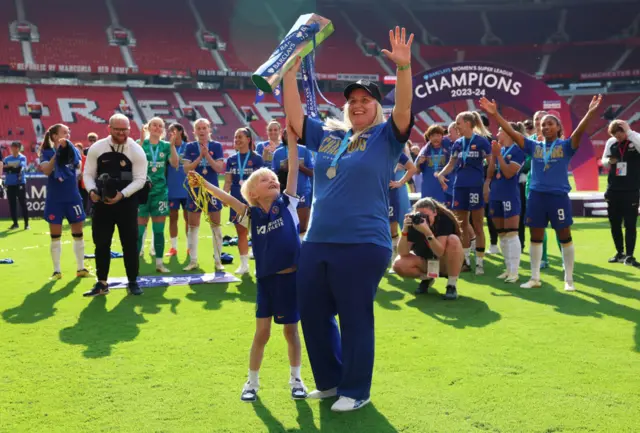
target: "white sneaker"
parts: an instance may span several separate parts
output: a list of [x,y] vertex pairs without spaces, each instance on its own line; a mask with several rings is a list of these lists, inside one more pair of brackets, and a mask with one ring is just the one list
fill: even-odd
[[199,266],[200,265],[196,262],[191,262],[184,268],[182,269],[185,271],[190,271],[198,268]]
[[308,398],[313,399],[322,399],[329,398],[337,396],[337,387],[335,387],[325,391],[315,390],[313,391],[308,394]]
[[255,402],[257,399],[257,392],[259,388],[259,384],[253,384],[248,380],[243,387],[241,395],[241,400],[245,402]]
[[475,271],[475,275],[478,276],[484,275],[484,270],[483,265],[476,265]]
[[572,292],[576,290],[572,281],[565,281],[564,290],[570,292]]
[[535,280],[531,279],[526,283],[523,284],[519,287],[527,289],[533,288],[537,288],[541,287],[541,281],[539,280]]
[[249,252],[249,257],[250,259],[254,259],[255,258],[254,255],[252,248]]
[[332,405],[331,410],[337,412],[347,412],[357,410],[361,408],[370,402],[370,398],[365,400],[357,400],[347,397],[342,396]]
[[488,254],[499,254],[500,252],[498,245],[491,245],[488,251]]
[[153,247],[152,246],[149,252],[149,255],[152,257],[156,257],[155,248]]
[[506,279],[505,278],[505,282],[510,283],[515,283],[518,281],[519,277],[520,276],[516,273],[517,274],[508,275]]
[[222,263],[216,263],[215,266],[216,272],[224,272],[225,270],[224,264],[223,266]]
[[247,266],[242,265],[234,272],[238,275],[243,275],[249,273],[249,267]]
[[163,264],[161,265],[156,265],[156,271],[162,273],[170,273],[171,271]]
[[303,382],[301,378],[295,378],[291,377],[289,381],[289,385],[291,390],[291,395],[292,399],[296,400],[300,400],[308,398],[307,389]]
[[509,275],[508,271],[506,271],[504,272],[497,277],[499,279],[503,280],[509,277]]

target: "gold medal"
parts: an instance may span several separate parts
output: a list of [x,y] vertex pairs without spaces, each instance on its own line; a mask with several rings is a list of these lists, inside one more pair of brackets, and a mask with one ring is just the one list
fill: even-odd
[[208,173],[208,171],[205,167],[202,172],[203,175],[207,175]]
[[544,171],[548,170],[550,167],[549,163],[548,165],[547,163],[544,168]]
[[502,175],[501,177],[501,173],[497,173],[496,178],[497,179],[501,179]]
[[244,181],[245,180],[240,179],[242,180],[239,180],[239,185],[243,185]]
[[333,179],[336,176],[337,172],[337,166],[332,166],[327,170],[326,174],[329,179]]
[[154,166],[151,171],[155,173],[156,171],[157,173],[157,168]]

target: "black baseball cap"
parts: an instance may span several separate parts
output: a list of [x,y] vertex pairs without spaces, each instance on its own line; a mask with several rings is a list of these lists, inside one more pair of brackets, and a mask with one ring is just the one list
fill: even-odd
[[354,83],[349,84],[344,91],[344,96],[348,101],[351,92],[358,88],[363,89],[373,97],[380,103],[382,100],[382,96],[378,87],[376,84],[368,80],[361,79]]

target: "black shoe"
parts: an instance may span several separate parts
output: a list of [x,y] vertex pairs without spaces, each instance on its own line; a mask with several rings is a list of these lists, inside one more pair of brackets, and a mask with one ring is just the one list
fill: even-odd
[[434,285],[435,283],[435,279],[431,278],[427,279],[420,282],[419,287],[415,290],[414,294],[417,295],[424,294],[428,293],[428,289]]
[[10,226],[9,230],[19,229],[19,225],[16,223],[15,223],[11,226]]
[[628,256],[625,261],[624,264],[630,266],[637,267],[635,268],[640,268],[640,263],[632,256]]
[[88,291],[83,294],[84,297],[92,297],[109,294],[109,290],[108,286],[100,282],[97,282],[92,290]]
[[618,253],[614,256],[612,257],[607,261],[610,263],[624,263],[626,258],[626,256],[622,253]]
[[143,294],[143,290],[141,289],[137,283],[130,283],[132,282],[128,283],[127,290],[128,294],[136,296],[142,295]]
[[442,296],[444,300],[453,300],[457,299],[458,296],[456,287],[452,285],[447,285],[446,288],[446,294]]

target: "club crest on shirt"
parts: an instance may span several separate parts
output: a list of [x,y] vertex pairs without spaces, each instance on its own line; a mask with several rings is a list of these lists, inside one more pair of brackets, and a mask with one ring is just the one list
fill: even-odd
[[505,158],[510,159],[513,157],[511,155],[506,155],[508,156]]
[[253,161],[249,160],[247,164],[249,167],[253,166]]
[[165,155],[163,152],[160,152],[159,155],[162,159]]
[[476,150],[477,146],[474,144],[472,145],[471,146],[471,150]]
[[212,155],[213,155],[213,151],[209,151],[209,154]]
[[279,207],[277,206],[273,206],[271,212],[275,215],[279,213]]

